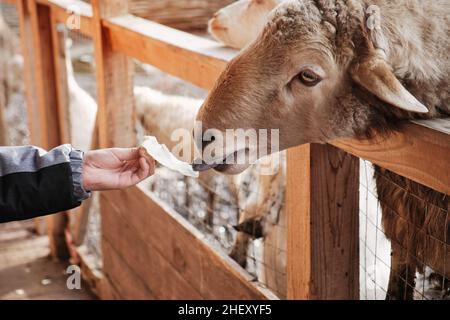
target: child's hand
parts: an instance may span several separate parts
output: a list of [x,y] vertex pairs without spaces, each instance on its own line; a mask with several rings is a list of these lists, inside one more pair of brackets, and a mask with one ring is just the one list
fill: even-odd
[[109,149],[104,149],[89,151],[85,153],[83,168],[83,185],[85,190],[92,191],[118,189],[125,188],[137,184],[154,173],[155,165],[155,161],[143,149],[137,148],[113,148]]

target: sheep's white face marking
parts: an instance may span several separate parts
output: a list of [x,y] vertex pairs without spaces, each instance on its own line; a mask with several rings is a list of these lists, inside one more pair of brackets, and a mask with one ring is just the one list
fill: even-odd
[[267,15],[283,0],[240,0],[218,11],[209,22],[208,28],[210,33],[219,41],[230,47],[241,49],[254,40],[260,32],[267,21]]
[[[344,2],[336,0],[342,6],[338,11],[334,6],[318,9],[317,3],[333,3],[325,1],[298,0],[285,2],[270,14],[267,25],[261,35],[229,64],[199,112],[197,118],[206,130],[213,128],[223,132],[229,129],[279,129],[279,150],[307,143],[324,142],[343,137],[352,137],[367,132],[372,123],[376,123],[379,112],[373,105],[385,101],[390,106],[409,111],[426,112],[426,108],[411,95],[396,78],[388,64],[375,48],[365,26],[365,14],[360,2],[348,1],[347,12],[342,7]],[[221,167],[221,172],[236,173],[246,168],[230,165]],[[226,155],[236,150],[225,150]]]

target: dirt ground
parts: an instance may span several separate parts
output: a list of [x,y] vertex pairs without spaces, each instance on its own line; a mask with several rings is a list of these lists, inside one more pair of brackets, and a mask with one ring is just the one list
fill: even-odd
[[61,300],[90,300],[96,298],[89,290],[86,284],[82,282],[80,290],[69,290],[66,285],[67,277],[65,273],[68,264],[54,261],[49,257],[48,237],[44,235],[38,235],[33,232],[33,221],[0,224],[0,300],[18,299]]

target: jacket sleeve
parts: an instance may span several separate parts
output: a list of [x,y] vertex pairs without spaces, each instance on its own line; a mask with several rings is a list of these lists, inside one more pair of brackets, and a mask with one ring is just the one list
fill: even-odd
[[8,147],[0,147],[0,223],[15,220],[22,220],[67,210],[79,206],[83,200],[89,197],[90,193],[83,189],[82,178],[83,152],[74,149],[66,144],[53,149],[48,152],[34,146]]

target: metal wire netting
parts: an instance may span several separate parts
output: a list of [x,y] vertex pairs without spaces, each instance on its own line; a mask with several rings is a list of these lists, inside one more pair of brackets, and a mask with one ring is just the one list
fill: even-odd
[[361,160],[360,212],[360,299],[414,299],[419,300],[442,299],[449,299],[448,284],[448,277],[450,269],[450,258],[449,199],[447,195],[442,194],[385,170],[378,168],[374,170],[371,164]]

